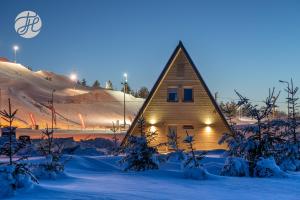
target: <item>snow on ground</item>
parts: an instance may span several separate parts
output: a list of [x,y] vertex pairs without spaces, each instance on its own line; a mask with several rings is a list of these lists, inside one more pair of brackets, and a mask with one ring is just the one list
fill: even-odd
[[141,199],[145,200],[152,199],[185,199],[242,200],[255,200],[259,199],[268,200],[294,200],[299,199],[300,193],[299,187],[300,183],[300,173],[296,173],[290,174],[288,178],[260,178],[238,177],[223,177],[217,175],[219,172],[224,162],[220,152],[212,152],[204,160],[204,165],[208,172],[215,174],[207,180],[192,180],[184,179],[180,168],[180,164],[175,162],[169,162],[162,165],[160,170],[156,170],[143,172],[125,172],[121,171],[117,163],[120,157],[102,156],[74,156],[70,162],[66,165],[66,177],[55,180],[42,180],[39,185],[30,190],[24,191],[18,191],[17,195],[9,199],[21,200],[46,199],[74,199],[78,200],[91,199],[129,199],[136,200]]

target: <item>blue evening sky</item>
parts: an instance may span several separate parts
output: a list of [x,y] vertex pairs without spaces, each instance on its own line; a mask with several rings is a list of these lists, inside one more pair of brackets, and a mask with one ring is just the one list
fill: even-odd
[[[97,78],[103,86],[106,80],[111,79],[115,87],[119,88],[123,72],[128,72],[130,85],[136,89],[143,85],[151,88],[179,40],[183,42],[207,84],[213,93],[218,91],[221,98],[227,97],[236,98],[232,90],[236,89],[254,100],[262,100],[266,95],[269,88],[274,86],[279,90],[283,89],[277,80],[294,78],[296,84],[300,86],[300,1],[281,1],[261,0],[257,1],[229,0],[196,1],[144,0],[102,0],[62,0],[58,1],[34,0],[2,0],[0,7],[0,57],[13,58],[12,46],[16,44],[21,47],[17,58],[22,64],[30,66],[35,70],[44,69],[67,75],[76,70],[81,78],[86,78],[90,84]],[[31,10],[37,12],[41,18],[43,23],[42,29],[39,35],[32,39],[23,39],[14,31],[14,20],[18,13],[25,10]],[[284,101],[283,96],[279,101]]]

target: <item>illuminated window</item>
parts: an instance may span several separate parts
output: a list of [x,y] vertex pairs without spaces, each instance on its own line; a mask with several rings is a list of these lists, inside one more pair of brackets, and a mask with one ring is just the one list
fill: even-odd
[[193,89],[191,88],[184,88],[184,93],[183,91],[184,95],[183,100],[185,102],[193,102]]
[[168,92],[167,101],[170,102],[178,102],[178,88],[168,88]]

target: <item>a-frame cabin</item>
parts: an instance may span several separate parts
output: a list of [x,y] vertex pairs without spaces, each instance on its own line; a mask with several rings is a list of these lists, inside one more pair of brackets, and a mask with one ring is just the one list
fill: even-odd
[[[186,135],[186,131],[195,138],[194,147],[198,150],[226,149],[226,145],[219,145],[218,142],[223,132],[229,132],[230,128],[227,122],[201,76],[182,43],[181,41],[177,46],[144,103],[130,127],[123,141],[124,145],[129,135],[136,135],[140,134],[138,126],[138,120],[142,115],[146,122],[146,130],[157,131],[157,136],[152,144],[165,143],[169,140],[167,136],[169,132],[176,133],[178,137],[178,146],[182,149],[188,148],[183,141]],[[166,145],[159,148],[159,152],[167,152],[172,151],[172,147]]]

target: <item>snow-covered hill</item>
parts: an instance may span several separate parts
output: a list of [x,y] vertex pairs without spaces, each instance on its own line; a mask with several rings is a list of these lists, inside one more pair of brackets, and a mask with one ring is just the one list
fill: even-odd
[[[54,103],[57,120],[56,128],[65,129],[81,129],[82,124],[79,115],[81,115],[87,129],[102,129],[111,126],[112,122],[118,120],[123,124],[123,93],[119,91],[115,91],[103,89],[93,89],[81,86],[71,81],[68,77],[45,71],[41,71],[33,72],[22,65],[13,63],[0,61],[0,77],[1,99],[1,110],[7,107],[7,100],[10,96],[14,108],[18,109],[16,124],[18,127],[27,128],[31,127],[34,122],[41,128],[45,128],[46,124],[50,125],[51,121],[51,110],[48,108],[52,90],[55,89],[54,98]],[[127,123],[131,122],[143,102],[143,99],[136,98],[130,95],[126,95],[126,119]],[[4,123],[2,119],[0,123]]]

